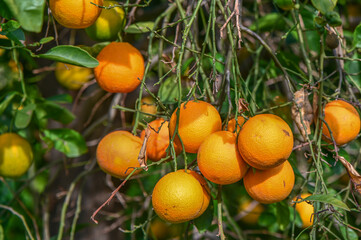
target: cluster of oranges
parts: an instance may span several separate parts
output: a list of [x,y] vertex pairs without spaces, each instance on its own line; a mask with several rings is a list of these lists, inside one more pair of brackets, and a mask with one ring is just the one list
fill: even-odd
[[[217,184],[223,185],[235,183],[243,178],[244,185],[248,193],[252,198],[260,203],[267,204],[278,202],[287,198],[293,189],[295,178],[293,169],[288,160],[293,148],[293,134],[289,126],[278,116],[271,114],[260,114],[246,120],[242,117],[230,120],[227,125],[227,130],[222,129],[222,120],[217,110],[208,102],[192,100],[182,104],[173,113],[169,121],[160,118],[148,123],[151,132],[147,139],[146,155],[150,161],[168,160],[171,152],[178,154],[183,150],[188,153],[196,153],[198,166],[201,174],[189,169],[183,169],[167,174],[158,181],[153,190],[152,201],[155,212],[164,220],[174,223],[180,223],[194,219],[201,215],[209,205],[210,197],[210,190],[205,179]],[[124,178],[128,176],[132,169],[141,167],[137,158],[146,135],[144,130],[141,134],[141,138],[124,131],[116,131],[105,136],[100,142],[97,149],[97,157],[99,165],[106,172],[117,177]],[[339,99],[326,105],[325,110],[325,122],[330,122],[329,127],[337,144],[345,144],[342,139],[347,137],[349,141],[355,138],[360,128],[360,121],[357,111],[349,104]],[[308,226],[313,210],[313,206],[304,202],[295,205],[304,220],[304,226]],[[342,123],[351,121],[344,126],[336,124],[338,120],[329,120],[331,116],[343,117]],[[326,139],[328,128],[324,127],[324,134]],[[348,134],[337,134],[341,131]],[[134,174],[140,173],[138,169]],[[303,193],[302,198],[307,197]]]
[[[182,151],[197,154],[197,165],[201,174],[189,169],[183,169],[167,174],[160,179],[153,190],[152,201],[155,212],[164,220],[174,223],[180,223],[197,218],[207,209],[211,196],[206,179],[216,184],[224,185],[236,183],[242,179],[246,190],[251,197],[260,203],[267,204],[278,202],[287,198],[292,191],[295,181],[294,171],[288,160],[293,148],[293,134],[287,123],[278,116],[271,114],[259,114],[246,120],[242,117],[230,120],[222,130],[222,120],[217,110],[208,102],[192,100],[182,104],[173,113],[169,121],[159,118],[149,123],[150,136],[144,130],[139,138],[126,131],[115,131],[105,136],[99,143],[97,150],[97,160],[101,169],[115,177],[125,178],[132,172],[137,175],[140,171],[138,157],[144,141],[147,141],[146,157],[152,161],[158,161],[177,155]],[[77,29],[84,28],[91,38],[102,41],[113,40],[124,25],[124,13],[120,8],[102,9],[101,6],[108,7],[114,2],[98,0],[76,6],[72,0],[50,0],[49,5],[56,20],[65,27]],[[140,84],[144,74],[144,60],[142,54],[127,42],[112,42],[101,50],[97,57],[99,64],[94,70],[95,78],[101,88],[112,93],[128,93],[135,90]],[[333,141],[338,145],[342,145],[356,138],[360,129],[360,120],[357,110],[351,105],[339,99],[326,104],[323,131],[324,138],[328,141]],[[68,88],[75,89],[82,85],[69,84]],[[278,1],[281,8],[287,2],[293,1]],[[112,23],[118,23],[108,28],[103,27]]]

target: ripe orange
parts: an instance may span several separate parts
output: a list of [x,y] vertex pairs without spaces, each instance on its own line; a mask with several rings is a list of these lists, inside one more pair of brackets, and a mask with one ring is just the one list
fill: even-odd
[[225,131],[219,131],[209,135],[203,142],[199,147],[197,156],[198,166],[202,174],[209,180],[217,184],[223,184],[221,185],[231,184],[241,180],[246,173],[248,168],[247,164],[243,160],[241,156],[238,151],[236,143],[236,135],[231,132]]
[[[87,28],[85,30],[89,37],[97,41],[111,41],[116,40],[118,32],[125,26],[125,15],[123,9],[119,7],[116,7],[108,9],[102,9],[100,15],[97,19],[94,24]],[[105,1],[103,6],[108,7],[118,5],[118,2],[114,1]]]
[[57,62],[55,70],[55,76],[58,82],[63,86],[68,89],[72,90],[76,90],[80,89],[83,85],[91,79],[92,73],[92,69],[68,64],[60,63],[62,62]]
[[113,93],[127,93],[132,91],[136,89],[139,84],[140,84],[144,74],[144,61],[143,57],[139,51],[130,44],[125,42],[112,42],[101,50],[97,58],[99,65],[94,69],[94,73],[97,81],[101,88],[102,88],[106,91]]
[[90,1],[80,0],[49,0],[49,6],[51,10],[52,14],[57,21],[59,23],[67,28],[80,29],[88,27],[93,24],[101,13],[101,8],[91,3],[94,3],[101,6],[103,5],[103,0],[94,0]]
[[28,141],[19,135],[15,133],[5,133],[0,135],[0,176],[7,177],[19,177],[28,171],[33,161],[33,154],[32,149]]
[[239,211],[241,216],[240,220],[245,223],[251,225],[257,224],[258,220],[259,217],[264,210],[264,208],[259,202],[252,200],[248,199],[246,200],[241,202],[241,203],[239,207]]
[[[196,172],[191,170],[187,170],[187,172],[191,174],[194,178],[198,180],[198,181],[201,185],[203,190],[203,202],[202,207],[199,212],[196,216],[195,218],[196,218],[202,215],[206,210],[208,208],[211,197],[210,194],[210,189],[208,185],[206,180],[199,174]],[[184,170],[180,170],[178,171],[183,171],[184,173]]]
[[[146,153],[147,151],[147,156],[150,160],[155,162],[161,160],[161,159],[166,157],[166,151],[169,145],[169,129],[168,127],[169,123],[165,120],[161,118],[159,118],[149,123],[149,124],[151,128],[151,133],[149,138],[148,139]],[[145,135],[145,131],[144,129],[141,133],[141,138],[143,142]],[[181,149],[177,148],[177,146],[175,146],[177,154],[178,153],[179,153]]]
[[[180,107],[179,115],[179,119],[178,132],[184,145],[185,151],[189,153],[197,153],[199,147],[204,140],[208,136],[212,133],[218,131],[222,130],[222,123],[221,118],[218,112],[215,107],[208,103],[203,101],[197,101],[193,100],[186,103],[182,103]],[[173,113],[171,117],[169,126],[170,132],[170,136],[173,137],[176,128],[177,122],[177,114],[178,108]],[[180,146],[181,146],[180,140],[176,134],[175,143]]]
[[194,219],[199,215],[204,203],[204,195],[203,188],[199,181],[190,173],[183,170],[169,173],[161,178],[154,187],[152,197],[152,202],[154,210],[160,218],[172,223],[179,223],[188,221]]
[[243,126],[238,137],[238,149],[244,160],[253,167],[259,169],[266,169],[278,166],[288,159],[292,151],[293,145],[293,135],[291,130],[287,123],[277,116],[272,114],[260,114],[249,119]]
[[240,116],[237,117],[237,123],[235,118],[232,118],[232,119],[228,121],[227,131],[232,132],[238,134],[241,128],[241,127],[245,121],[244,117]]
[[[97,160],[98,164],[102,170],[111,175],[115,177],[122,178],[126,178],[132,171],[136,167],[140,167],[138,160],[138,156],[142,145],[142,141],[139,137],[135,136],[130,133],[126,131],[114,131],[105,136],[99,143],[96,152]],[[135,173],[136,174],[140,172],[138,169]]]
[[[153,115],[157,114],[157,106],[155,100],[155,99],[150,96],[146,96],[141,99],[141,109],[140,109],[142,113],[140,113],[139,120],[141,122],[149,122],[155,119],[155,117],[150,115],[144,114],[145,113],[153,114]],[[135,118],[135,115],[134,116]]]
[[[314,208],[313,205],[305,201],[300,203],[294,203],[296,204],[295,207],[296,210],[299,214],[301,218],[303,225],[302,227],[305,228],[311,226],[312,226],[314,217],[313,216],[314,212]],[[298,201],[307,197],[311,196],[311,194],[307,193],[302,193],[299,199],[297,195],[293,200],[294,201]]]
[[[330,127],[333,136],[337,145],[342,145],[347,143],[351,141],[356,138],[360,130],[360,118],[358,113],[356,109],[350,104],[344,101],[340,100],[335,100],[326,104],[324,111],[325,115],[324,119]],[[331,136],[327,126],[323,123],[323,133],[330,142],[331,140]]]
[[255,200],[261,203],[268,204],[278,202],[284,200],[291,192],[294,185],[295,178],[293,170],[289,162],[285,161],[284,163],[276,167],[265,170],[257,170],[249,169],[243,180],[246,190],[251,197]]

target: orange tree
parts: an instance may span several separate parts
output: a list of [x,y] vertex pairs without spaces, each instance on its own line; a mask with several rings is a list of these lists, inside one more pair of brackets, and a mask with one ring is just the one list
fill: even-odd
[[359,239],[361,235],[360,222],[360,153],[361,41],[361,0],[259,0],[195,0],[140,0],[136,1],[78,0],[0,0],[0,239],[227,239]]

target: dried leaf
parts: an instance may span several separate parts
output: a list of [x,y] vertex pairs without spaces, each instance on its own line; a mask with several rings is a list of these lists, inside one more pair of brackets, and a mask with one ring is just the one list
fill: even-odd
[[248,107],[250,105],[247,103],[245,99],[241,98],[238,101],[238,111],[239,113],[243,113],[250,110],[249,109]]
[[361,177],[360,175],[355,169],[344,157],[340,156],[338,158],[346,169],[351,181],[354,185],[356,191],[360,194],[361,194]]
[[294,103],[292,107],[292,117],[296,124],[300,132],[306,141],[308,135],[312,132],[311,131],[310,126],[313,121],[313,112],[312,107],[308,99],[307,91],[303,88],[298,91],[294,93]]
[[141,167],[146,171],[148,170],[147,163],[146,164],[147,159],[146,150],[147,146],[147,142],[150,136],[151,132],[149,125],[145,130],[145,135],[144,139],[140,152],[138,156],[138,161]]

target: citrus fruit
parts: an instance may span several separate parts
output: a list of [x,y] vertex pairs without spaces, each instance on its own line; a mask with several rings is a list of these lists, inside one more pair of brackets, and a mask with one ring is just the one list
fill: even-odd
[[130,44],[125,42],[112,42],[101,50],[97,57],[99,64],[94,70],[94,73],[97,81],[101,88],[102,88],[106,91],[113,93],[127,93],[132,91],[136,89],[139,84],[140,84],[144,74],[144,61],[143,57],[139,51]]
[[[191,174],[201,185],[203,190],[203,203],[201,208],[195,218],[196,218],[202,215],[206,210],[208,208],[211,197],[210,194],[210,189],[208,185],[206,180],[201,175],[196,172],[191,170],[187,170],[187,172]],[[177,171],[182,171],[184,172],[186,170],[179,170]]]
[[174,224],[167,222],[164,221],[157,217],[155,219],[151,221],[149,231],[148,233],[151,238],[151,239],[162,240],[171,239],[180,235],[184,232],[184,224]]
[[154,98],[150,97],[151,96],[146,96],[141,99],[141,107],[140,111],[141,111],[139,118],[139,121],[142,122],[149,122],[155,119],[155,117],[144,113],[154,114],[153,115],[157,114],[157,106],[155,101]]
[[[169,123],[165,120],[161,118],[159,118],[149,123],[150,127],[151,127],[150,131],[151,131],[150,135],[148,139],[146,153],[147,151],[147,156],[150,160],[155,162],[161,160],[161,159],[166,157],[167,154],[166,151],[169,145],[169,129],[168,127]],[[143,140],[145,136],[145,131],[144,129],[141,133],[141,139]],[[181,149],[180,149],[176,146],[175,146],[177,154],[178,153],[179,153]]]
[[240,216],[241,216],[240,220],[244,223],[251,225],[257,224],[258,220],[259,217],[264,210],[264,207],[258,202],[254,200],[247,199],[247,200],[241,202],[240,206],[239,207]]
[[[314,209],[313,205],[305,201],[304,201],[300,203],[295,203],[295,208],[296,210],[299,214],[301,218],[303,225],[302,227],[305,228],[313,225],[313,219]],[[298,201],[300,200],[308,197],[312,195],[309,193],[303,193],[302,195],[301,193],[300,199],[297,195],[293,200],[294,201]]]
[[[108,9],[103,8],[100,15],[97,19],[94,24],[87,28],[85,30],[89,37],[90,37],[94,40],[99,41],[112,41],[116,39],[119,31],[124,27],[125,23],[125,15],[123,9],[119,7],[116,7]],[[118,2],[114,1],[105,1],[103,6],[108,7],[118,5]]]
[[[179,110],[179,116],[178,133],[182,141],[186,152],[191,153],[197,153],[199,147],[206,137],[212,133],[218,131],[222,130],[222,123],[221,118],[218,112],[215,107],[208,103],[203,101],[197,101],[193,100],[186,103],[181,103],[180,110],[176,109],[173,113],[171,117],[169,127],[170,131],[170,135],[172,138],[176,130],[177,122],[177,113]],[[176,134],[175,143],[180,146],[181,146],[180,140]]]
[[[111,175],[115,177],[122,178],[126,178],[132,171],[136,167],[140,167],[138,160],[138,156],[142,145],[142,141],[139,137],[135,136],[130,133],[126,131],[115,131],[108,134],[102,138],[97,147],[96,154],[98,164],[102,170]],[[134,174],[137,174],[141,170],[137,170]]]
[[284,163],[276,167],[265,170],[257,170],[249,169],[247,173],[243,179],[244,185],[249,195],[255,200],[261,203],[268,204],[278,202],[284,200],[291,192],[294,185],[295,178],[293,170],[291,166],[287,160]]
[[231,132],[236,133],[236,135],[238,134],[241,128],[241,127],[245,121],[244,117],[240,116],[237,117],[237,122],[235,118],[233,118],[228,121],[227,130],[227,131]]
[[153,190],[152,198],[152,202],[154,210],[160,218],[172,223],[179,223],[191,220],[197,217],[202,208],[204,201],[204,194],[202,185],[199,182],[191,173],[180,170],[181,171],[172,172],[165,175],[158,181]]
[[247,164],[244,162],[241,156],[238,151],[236,142],[236,135],[231,132],[225,131],[219,131],[208,135],[199,147],[197,156],[198,166],[202,174],[209,180],[217,184],[225,185],[234,183],[242,179],[246,173],[248,168]]
[[101,13],[101,8],[95,5],[103,6],[103,0],[94,0],[90,1],[78,0],[49,0],[49,6],[51,10],[52,14],[58,23],[68,28],[79,29],[88,27],[93,24]]
[[[360,118],[358,113],[356,109],[350,104],[344,101],[340,100],[335,100],[326,104],[324,111],[325,115],[324,114],[324,119],[327,123],[331,130],[335,141],[337,145],[342,145],[347,143],[351,141],[356,138],[360,130]],[[328,127],[323,123],[323,133],[326,138],[331,142],[331,136]]]
[[5,133],[0,135],[0,176],[7,177],[18,177],[22,175],[27,172],[32,163],[33,159],[33,154],[32,149],[29,143],[26,139],[15,133]]
[[274,0],[274,2],[277,6],[283,10],[287,11],[293,9],[295,5],[293,1],[294,0]]
[[286,161],[292,152],[293,144],[293,135],[291,130],[287,123],[278,116],[271,114],[260,114],[249,119],[243,126],[238,137],[238,145],[239,151],[245,161],[254,168],[261,169],[268,169],[279,165]]
[[61,63],[62,62],[57,62],[56,65],[55,72],[55,76],[58,82],[63,86],[68,89],[72,90],[76,90],[80,89],[83,85],[91,79],[92,75],[92,70],[89,68],[81,67],[73,65]]

